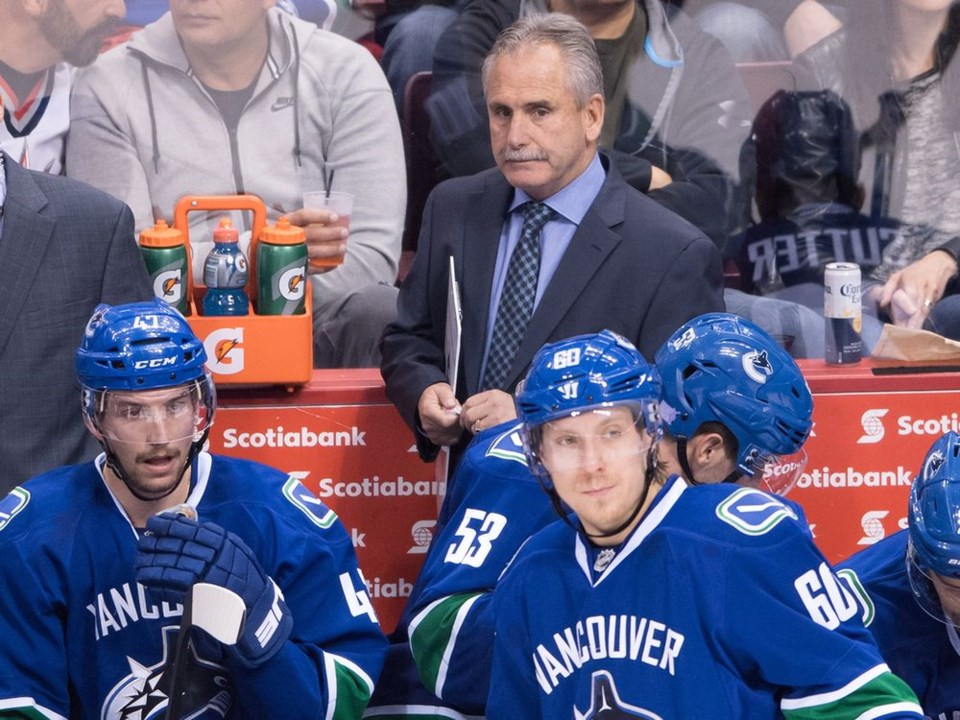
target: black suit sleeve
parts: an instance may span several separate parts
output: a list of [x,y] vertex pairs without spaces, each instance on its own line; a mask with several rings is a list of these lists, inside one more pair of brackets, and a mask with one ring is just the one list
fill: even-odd
[[153,296],[150,280],[134,232],[134,219],[130,209],[126,204],[121,204],[113,225],[103,274],[100,298],[101,302],[112,304],[129,302],[133,299],[150,300]]
[[433,227],[437,193],[433,192],[428,199],[423,216],[423,224],[418,242],[418,249],[412,267],[399,292],[397,319],[387,326],[381,341],[381,374],[385,382],[387,396],[395,405],[404,421],[414,433],[420,455],[425,461],[433,460],[440,450],[422,433],[417,410],[420,397],[427,386],[446,381],[445,369],[444,340],[446,309],[447,270],[443,259],[433,249]]

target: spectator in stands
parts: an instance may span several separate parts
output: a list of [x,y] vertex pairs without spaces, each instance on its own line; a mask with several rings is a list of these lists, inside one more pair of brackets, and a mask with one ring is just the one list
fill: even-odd
[[804,87],[832,89],[849,103],[864,152],[861,176],[867,201],[866,213],[873,219],[893,218],[901,224],[900,236],[885,250],[884,259],[872,276],[883,283],[869,294],[897,325],[928,327],[948,337],[960,338],[960,298],[956,280],[960,250],[960,188],[956,181],[960,167],[960,65],[954,59],[960,35],[960,6],[953,0],[886,0],[858,5],[856,19],[796,58],[797,73]]
[[907,528],[868,547],[839,565],[837,575],[849,583],[849,589],[860,603],[864,620],[891,670],[908,683],[919,699],[926,717],[944,720],[960,716],[960,654],[958,650],[958,627],[960,623],[960,437],[953,431],[935,440],[929,449],[911,487],[908,508]]
[[[337,6],[335,0],[277,0],[276,6],[300,18],[313,23],[325,29],[329,30],[336,16]],[[124,21],[131,25],[145,26],[157,20],[169,10],[170,0],[129,0],[127,11]]]
[[721,40],[730,52],[736,62],[763,62],[786,61],[795,56],[838,28],[840,23],[834,1],[825,6],[816,0],[718,0],[701,3],[702,7],[695,11],[691,8],[691,14],[704,30]]
[[[110,47],[126,42],[132,34],[146,25],[156,21],[169,10],[169,0],[128,0],[127,5],[127,13],[118,31],[108,40]],[[336,16],[337,6],[335,0],[276,0],[276,6],[296,16],[329,30]]]
[[0,128],[0,149],[25,167],[56,174],[62,172],[64,140],[69,124],[69,99],[72,70],[69,65],[81,66],[90,64],[96,57],[101,44],[111,33],[125,11],[124,0],[49,0],[43,3],[26,0],[0,0],[0,103],[3,107],[3,124]]
[[[865,287],[877,284],[870,274],[880,265],[884,249],[899,236],[898,223],[886,218],[873,219],[859,212],[864,194],[858,179],[860,168],[859,145],[848,105],[832,91],[779,92],[762,106],[754,124],[753,140],[757,159],[756,199],[761,223],[746,229],[741,252],[740,267],[745,288],[765,295],[762,299],[729,290],[725,292],[728,309],[757,321],[783,340],[785,347],[798,357],[822,357],[824,336],[823,318],[823,280],[826,263],[837,261],[859,263]],[[863,334],[868,349],[874,345],[883,328],[876,305],[865,292]]]
[[375,20],[374,38],[383,48],[381,64],[393,92],[398,111],[402,111],[406,84],[415,73],[432,70],[436,45],[443,33],[456,19],[469,0],[386,0],[384,13]]
[[493,166],[494,158],[485,142],[487,123],[480,81],[481,61],[500,31],[519,17],[553,11],[568,13],[585,24],[596,43],[603,67],[606,116],[599,143],[629,184],[696,225],[722,248],[729,230],[743,224],[749,199],[735,192],[741,147],[749,132],[749,109],[746,93],[729,55],[718,40],[700,30],[685,14],[656,0],[569,1],[523,0],[472,0],[437,44],[432,91],[427,103],[434,146],[446,172],[457,177]]
[[68,179],[25,169],[11,156],[0,152],[0,262],[5,274],[0,286],[0,497],[34,475],[61,465],[77,463],[95,458],[99,447],[86,430],[78,407],[72,368],[75,347],[94,308],[101,302],[118,303],[152,298],[151,283],[133,235],[133,220],[129,209],[109,195]]
[[[155,218],[169,217],[178,198],[186,194],[259,194],[275,218],[283,214],[306,229],[311,260],[346,254],[343,264],[331,270],[309,266],[314,293],[315,363],[321,366],[368,366],[379,362],[377,343],[387,321],[395,316],[396,279],[406,198],[404,160],[398,120],[384,76],[369,52],[355,43],[260,2],[229,0],[203,4],[187,0],[172,0],[170,13],[135,35],[127,44],[111,51],[78,77],[72,100],[73,129],[67,157],[68,173],[114,194],[132,206],[138,230],[153,225]],[[349,231],[332,225],[328,211],[302,209],[303,192],[322,189],[332,175],[334,188],[355,195]],[[211,236],[194,224],[194,275],[199,273]]]
[[[611,158],[596,151],[605,115],[602,68],[593,41],[584,26],[567,14],[535,14],[518,22],[500,36],[484,63],[483,81],[489,114],[491,145],[498,167],[470,177],[440,183],[428,199],[416,259],[399,295],[397,320],[387,327],[383,340],[383,375],[388,395],[414,433],[422,458],[433,459],[441,446],[464,446],[470,434],[516,416],[511,392],[538,347],[545,341],[609,327],[627,336],[649,355],[679,324],[703,312],[722,309],[720,254],[702,233],[627,185]],[[445,353],[452,350],[446,330],[451,257],[462,297],[462,347],[459,377],[448,379]]]

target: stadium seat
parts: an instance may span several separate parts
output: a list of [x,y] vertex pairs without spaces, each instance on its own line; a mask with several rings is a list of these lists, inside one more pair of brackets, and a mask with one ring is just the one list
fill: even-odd
[[401,121],[407,169],[408,191],[406,218],[402,246],[404,251],[415,251],[421,223],[421,217],[428,195],[439,180],[438,165],[430,140],[430,119],[425,106],[431,87],[432,73],[428,71],[415,73],[408,81],[405,90]]

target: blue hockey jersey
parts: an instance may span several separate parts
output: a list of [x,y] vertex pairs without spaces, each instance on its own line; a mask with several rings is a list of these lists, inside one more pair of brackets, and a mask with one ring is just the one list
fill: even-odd
[[465,717],[452,708],[469,714],[482,714],[486,698],[492,654],[493,620],[490,610],[491,592],[503,570],[526,539],[557,518],[546,495],[527,466],[516,420],[480,432],[459,461],[451,493],[445,498],[436,533],[394,638],[381,683],[365,716],[379,718],[408,717]]
[[889,672],[860,617],[860,605],[835,575],[791,510],[778,499],[754,489],[724,485],[690,488],[674,475],[659,493],[642,521],[610,559],[594,557],[594,549],[572,528],[559,520],[528,541],[497,585],[493,603],[496,637],[487,717],[493,720],[645,718],[654,719],[728,718],[741,720],[777,717],[781,711],[788,720],[868,717],[920,719],[920,708],[906,684]]
[[[183,607],[154,601],[134,577],[138,533],[101,477],[103,454],[95,462],[58,469],[27,482],[0,502],[0,714],[38,718],[82,718],[88,720],[153,720],[163,718],[170,658]],[[338,518],[296,479],[257,463],[200,453],[195,463],[188,503],[196,508],[200,520],[213,522],[239,535],[282,591],[294,622],[292,634],[280,651],[260,668],[224,667],[194,654],[190,675],[191,719],[359,718],[381,668],[386,645],[359,571],[350,538]]]
[[914,598],[906,572],[906,552],[909,531],[904,530],[856,554],[838,566],[837,574],[849,583],[863,603],[864,620],[874,637],[885,660],[894,672],[906,681],[919,698],[926,716],[935,720],[957,720],[960,716],[960,640],[955,626],[939,622],[923,611]]

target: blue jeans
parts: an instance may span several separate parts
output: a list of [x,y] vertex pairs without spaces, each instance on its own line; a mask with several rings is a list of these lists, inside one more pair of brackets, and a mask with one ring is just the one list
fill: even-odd
[[952,340],[960,340],[960,294],[944,296],[934,305],[924,325],[924,329],[929,330]]

